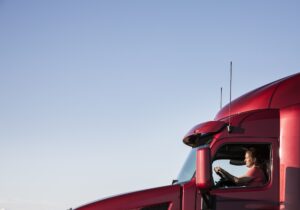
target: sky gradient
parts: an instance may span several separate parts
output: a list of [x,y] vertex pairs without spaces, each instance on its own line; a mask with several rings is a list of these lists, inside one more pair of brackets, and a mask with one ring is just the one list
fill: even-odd
[[227,104],[229,97],[229,63],[233,60],[233,99],[257,87],[300,71],[300,52],[299,1],[240,1],[234,0],[218,2],[192,1],[131,0],[121,1],[78,1],[34,1],[0,0],[0,163],[0,210],[49,210],[68,209],[103,197],[135,190],[170,184],[176,177],[190,149],[182,143],[182,138],[189,129],[199,122],[212,120],[219,109],[220,87],[223,86],[223,102]]

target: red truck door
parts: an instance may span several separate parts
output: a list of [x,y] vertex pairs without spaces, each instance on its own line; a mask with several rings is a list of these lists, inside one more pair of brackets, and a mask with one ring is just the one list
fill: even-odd
[[[226,157],[237,158],[239,154],[238,152],[238,148],[249,147],[253,147],[261,148],[263,154],[269,154],[269,157],[264,157],[268,161],[266,171],[267,182],[258,187],[236,186],[214,186],[209,194],[210,206],[206,207],[202,205],[202,207],[196,209],[213,209],[217,210],[234,209],[240,210],[247,209],[265,209],[279,209],[279,145],[278,140],[270,138],[227,138],[217,142],[212,147],[213,164],[212,167],[214,167],[214,162],[218,159],[225,159]],[[228,171],[234,175],[234,171]]]

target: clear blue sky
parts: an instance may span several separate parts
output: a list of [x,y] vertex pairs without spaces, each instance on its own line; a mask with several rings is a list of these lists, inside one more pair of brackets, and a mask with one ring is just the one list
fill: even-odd
[[182,142],[182,138],[189,129],[197,123],[213,119],[219,108],[219,92],[222,85],[224,90],[224,103],[229,101],[229,62],[233,61],[234,68],[233,99],[250,90],[280,78],[300,71],[300,5],[299,1],[195,1],[130,0],[122,1],[77,1],[29,1],[0,0],[0,167],[0,210],[47,210],[66,209],[107,196],[135,190],[169,184],[177,175],[189,149]]

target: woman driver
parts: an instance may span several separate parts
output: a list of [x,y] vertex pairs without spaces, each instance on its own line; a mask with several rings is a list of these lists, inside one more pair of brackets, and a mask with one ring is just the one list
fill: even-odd
[[260,186],[264,184],[266,180],[265,174],[264,173],[261,167],[258,163],[257,158],[257,154],[255,148],[249,148],[245,153],[245,157],[244,161],[247,167],[249,168],[245,175],[244,175],[240,177],[236,177],[230,174],[230,173],[218,166],[214,167],[214,171],[219,175],[220,174],[237,185],[238,186]]

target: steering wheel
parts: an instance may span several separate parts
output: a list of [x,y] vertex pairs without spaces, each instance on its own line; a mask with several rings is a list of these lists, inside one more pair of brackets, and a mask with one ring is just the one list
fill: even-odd
[[220,180],[215,183],[215,185],[217,188],[224,187],[236,186],[236,183],[231,180],[230,180],[220,171],[215,173],[219,176],[220,176]]
[[220,171],[219,171],[215,173],[219,176],[220,176],[221,179],[227,179],[225,180],[229,179]]

